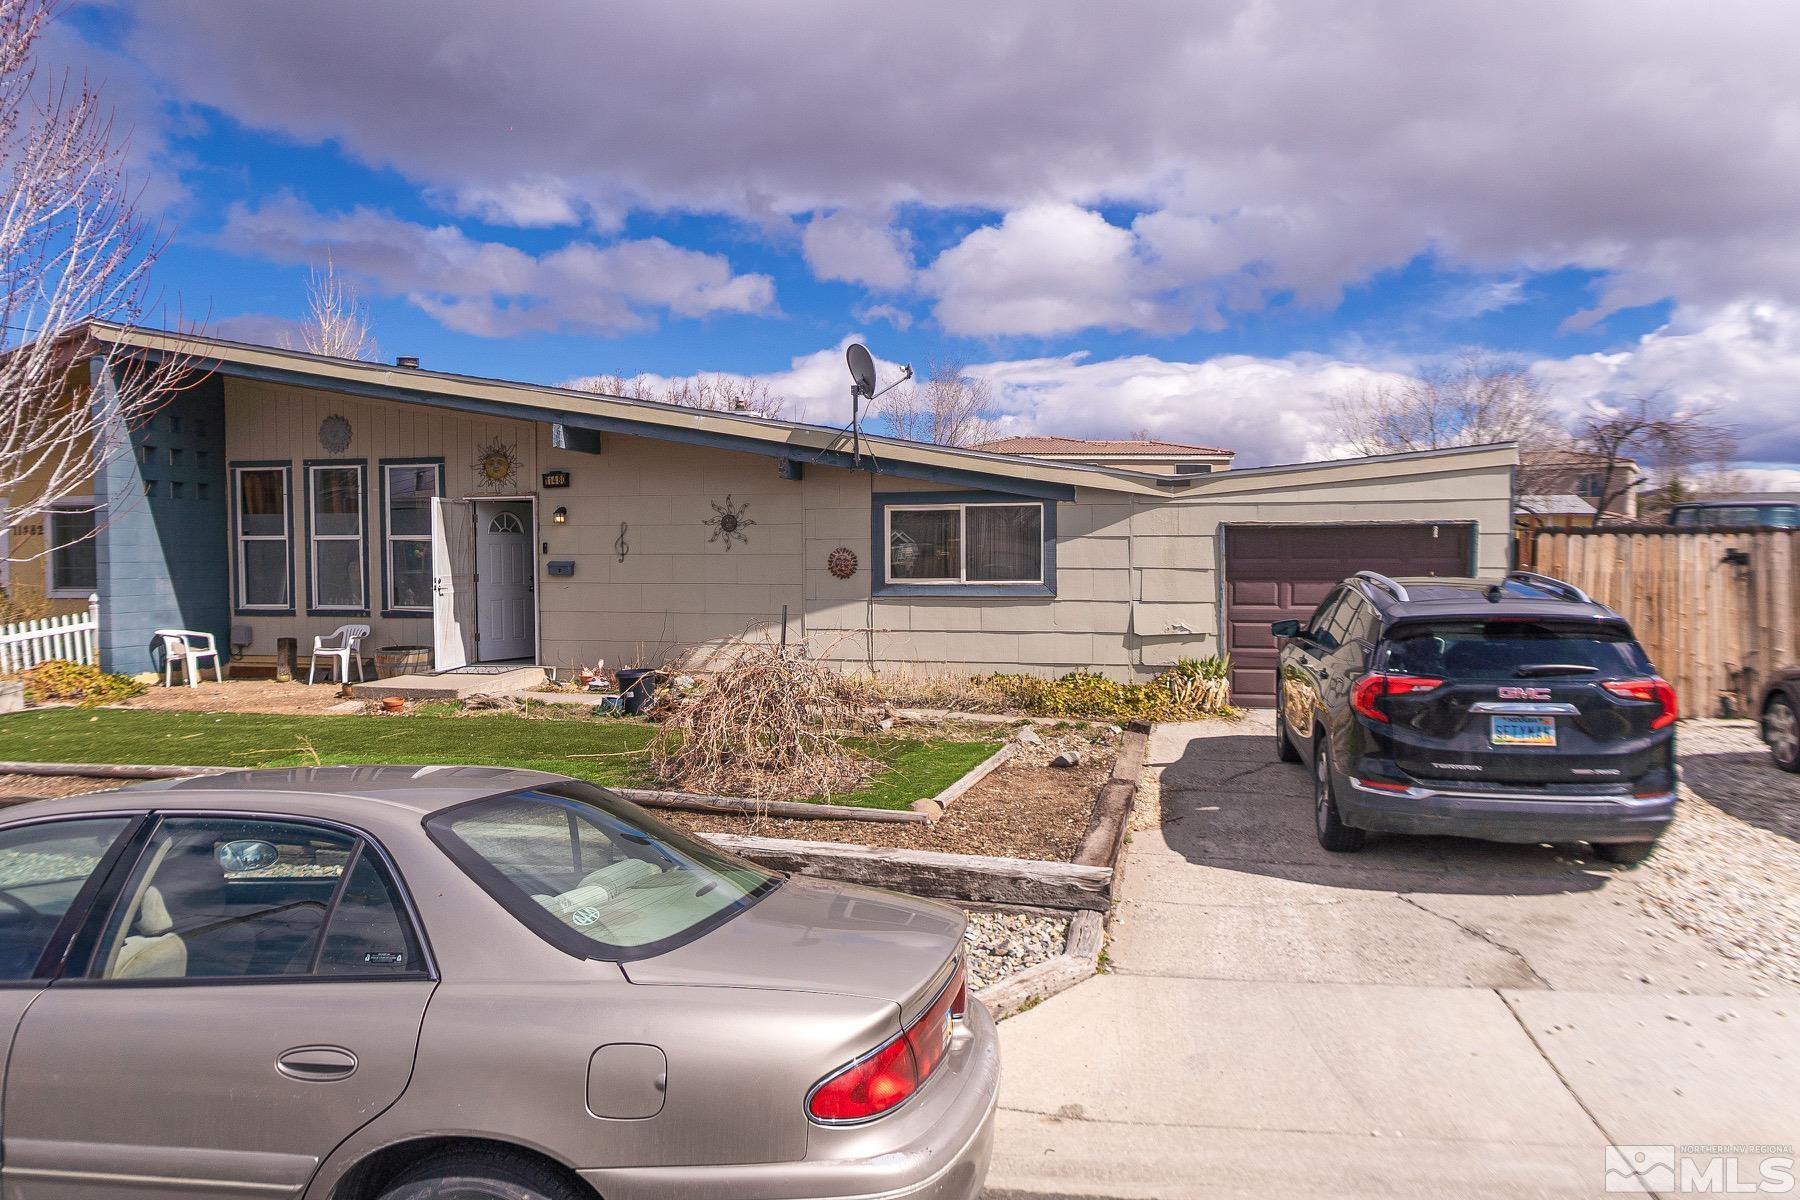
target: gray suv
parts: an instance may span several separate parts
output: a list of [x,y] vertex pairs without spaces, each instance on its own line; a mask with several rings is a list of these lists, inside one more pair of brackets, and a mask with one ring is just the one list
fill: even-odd
[[1566,582],[1518,571],[1499,581],[1436,578],[1397,580],[1363,571],[1339,584],[1306,622],[1278,621],[1277,750],[1283,761],[1305,762],[1314,775],[1316,830],[1322,847],[1339,852],[1359,850],[1368,831],[1455,835],[1507,842],[1589,842],[1602,857],[1629,864],[1642,860],[1673,816],[1676,794],[1674,739],[1677,705],[1674,689],[1658,675],[1622,617]]

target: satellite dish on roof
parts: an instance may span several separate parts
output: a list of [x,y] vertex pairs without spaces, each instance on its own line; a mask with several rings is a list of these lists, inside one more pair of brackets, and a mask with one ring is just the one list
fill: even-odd
[[877,379],[874,361],[868,349],[860,343],[851,343],[846,350],[847,364],[852,377],[855,390],[861,397],[868,398],[874,396]]

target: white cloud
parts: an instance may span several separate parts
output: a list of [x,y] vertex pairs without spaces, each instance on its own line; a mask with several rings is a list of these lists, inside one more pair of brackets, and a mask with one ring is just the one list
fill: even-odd
[[[761,226],[822,211],[1006,213],[997,237],[965,242],[963,263],[987,254],[1012,272],[992,317],[971,307],[986,294],[946,263],[939,285],[948,320],[959,328],[1016,331],[1200,323],[1283,296],[1330,305],[1345,287],[1427,251],[1456,269],[1504,275],[1574,266],[1607,273],[1587,319],[1667,296],[1709,307],[1759,295],[1800,303],[1800,96],[1791,76],[1800,5],[1761,0],[1695,9],[1676,0],[1646,0],[1622,20],[1617,0],[1425,5],[1239,0],[1201,6],[1169,0],[1119,6],[931,0],[872,8],[808,0],[754,10],[720,0],[668,7],[548,0],[526,6],[445,0],[423,21],[414,7],[352,0],[243,0],[223,22],[212,0],[124,0],[136,17],[131,50],[168,92],[258,129],[343,151],[443,194],[484,219],[530,225],[613,222],[632,210],[725,212]],[[1005,252],[1051,211],[1081,240],[1035,274]],[[893,285],[895,262],[848,268],[825,257],[825,270]],[[1143,213],[1125,237],[1094,225],[1115,206]]]
[[338,267],[366,278],[382,293],[402,296],[454,331],[493,337],[564,328],[609,333],[650,327],[658,313],[687,317],[772,311],[774,286],[765,274],[735,274],[724,257],[677,247],[657,237],[601,245],[580,240],[537,256],[501,243],[476,241],[454,226],[424,226],[364,207],[338,214],[324,214],[292,196],[281,196],[258,207],[232,205],[218,241],[228,249],[286,264],[312,263],[329,253]]
[[883,321],[900,331],[906,331],[912,326],[914,318],[910,312],[895,305],[883,304],[859,305],[851,311],[853,316],[858,322],[869,323]]
[[854,212],[842,211],[811,219],[802,233],[803,255],[816,278],[862,284],[878,290],[896,290],[910,284],[913,272],[908,236],[884,220],[875,220]]
[[[1408,364],[1304,354],[1276,357],[1227,355],[1190,363],[1141,354],[1097,361],[1079,354],[968,364],[966,370],[991,382],[998,403],[1000,434],[1050,433],[1081,437],[1116,437],[1145,428],[1154,437],[1237,450],[1239,466],[1316,460],[1341,454],[1334,435],[1334,402],[1365,388],[1399,381]],[[1800,486],[1800,452],[1800,406],[1792,398],[1800,371],[1800,309],[1763,304],[1737,306],[1709,315],[1692,312],[1621,353],[1540,360],[1530,365],[1553,409],[1546,417],[1569,416],[1628,395],[1659,392],[1685,403],[1705,402],[1738,427],[1748,479],[1758,487]],[[794,358],[786,370],[752,376],[791,402],[787,416],[838,426],[849,420],[843,352],[848,336],[835,347]],[[899,364],[880,363],[883,383],[898,377]]]

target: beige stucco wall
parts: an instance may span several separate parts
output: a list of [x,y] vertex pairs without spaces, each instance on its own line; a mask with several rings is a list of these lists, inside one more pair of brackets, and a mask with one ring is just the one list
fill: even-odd
[[[380,458],[443,457],[450,496],[483,495],[474,468],[477,446],[496,438],[519,447],[519,492],[539,494],[540,662],[556,666],[660,662],[741,634],[779,636],[782,605],[789,606],[789,634],[840,660],[928,674],[1023,669],[1048,675],[1088,667],[1122,678],[1147,676],[1178,658],[1219,652],[1220,525],[1239,523],[1478,521],[1480,570],[1496,575],[1507,566],[1511,475],[1507,456],[1447,458],[1440,465],[1333,464],[1276,474],[1223,472],[1193,498],[1135,497],[1090,487],[1058,506],[1056,598],[871,597],[871,494],[955,489],[939,484],[808,465],[801,481],[782,480],[771,457],[609,434],[597,456],[552,448],[548,424],[471,416],[429,408],[232,380],[227,383],[228,459],[293,461],[299,492],[303,460],[329,458],[318,446],[318,424],[332,412],[350,419],[355,439],[343,458],[369,460],[372,487]],[[369,572],[377,604],[365,620],[375,628],[369,645],[431,642],[429,620],[380,617],[379,487],[370,498]],[[341,619],[303,615],[233,618],[256,629],[252,655],[272,655],[277,636],[297,636],[303,650]],[[728,497],[750,523],[728,548],[707,523]],[[826,557],[840,545],[857,554],[858,571],[845,581],[829,574]],[[296,590],[305,598],[304,543],[296,510]],[[541,471],[568,470],[571,486],[540,492]],[[573,561],[572,577],[549,577],[549,561]],[[549,519],[558,505],[569,510],[564,526]],[[628,552],[619,559],[621,523]]]

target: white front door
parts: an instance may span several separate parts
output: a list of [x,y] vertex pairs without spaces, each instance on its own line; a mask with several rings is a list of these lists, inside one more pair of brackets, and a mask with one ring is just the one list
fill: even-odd
[[474,656],[475,610],[474,576],[475,564],[474,507],[466,500],[433,498],[431,512],[434,669],[442,671],[465,666]]
[[534,630],[534,556],[532,552],[532,511],[528,502],[477,502],[476,555],[479,660],[488,662],[535,657]]

